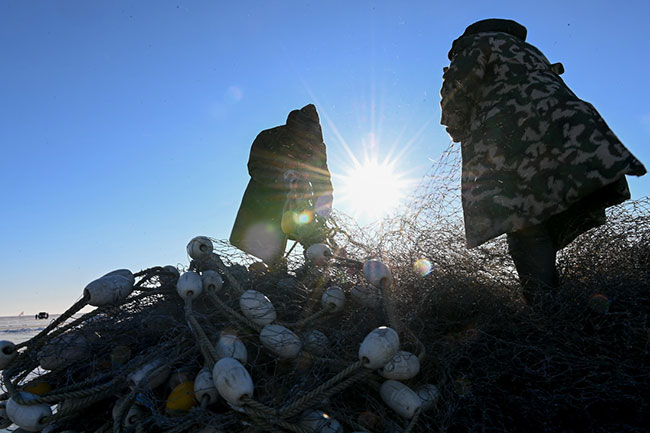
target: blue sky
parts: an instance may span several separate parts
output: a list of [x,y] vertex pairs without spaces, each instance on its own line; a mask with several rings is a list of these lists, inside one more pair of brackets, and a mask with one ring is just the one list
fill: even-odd
[[[154,265],[187,264],[185,245],[196,234],[227,239],[248,179],[246,164],[252,141],[261,130],[283,124],[289,111],[314,102],[320,114],[335,190],[334,207],[352,215],[353,203],[340,202],[342,179],[352,166],[350,152],[362,161],[364,154],[395,160],[395,170],[417,180],[450,142],[440,124],[439,93],[442,71],[451,42],[473,21],[490,17],[512,18],[528,27],[528,41],[542,50],[552,62],[562,61],[567,72],[562,77],[578,96],[593,103],[626,146],[648,166],[650,162],[650,85],[647,80],[650,7],[647,1],[451,2],[427,1],[236,1],[1,1],[0,6],[0,192],[1,196],[0,257],[2,264],[0,316],[41,311],[62,312],[79,298],[86,283],[118,267],[137,271]],[[634,198],[650,194],[648,178],[629,179]]]

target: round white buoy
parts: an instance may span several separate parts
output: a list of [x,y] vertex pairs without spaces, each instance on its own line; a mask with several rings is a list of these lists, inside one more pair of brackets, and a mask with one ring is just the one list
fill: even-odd
[[318,356],[322,356],[326,353],[329,348],[329,341],[326,335],[320,331],[316,330],[308,330],[303,336],[304,342],[304,346],[305,350],[313,354]]
[[440,397],[440,392],[437,386],[432,384],[425,384],[418,387],[415,391],[420,398],[422,402],[422,409],[427,410],[435,405],[438,401]]
[[383,366],[391,360],[399,348],[399,335],[391,328],[383,326],[375,329],[368,334],[363,341],[360,346],[358,355],[360,360],[365,362],[365,367],[371,369],[377,369]]
[[364,263],[363,270],[366,280],[372,285],[379,288],[388,288],[392,282],[392,275],[390,269],[382,262],[378,260],[369,260]]
[[0,429],[3,429],[8,427],[14,423],[9,419],[7,414],[6,411],[6,401],[1,401],[0,404]]
[[10,341],[4,340],[0,342],[0,370],[4,370],[18,354],[15,348],[15,344]]
[[218,397],[218,392],[215,387],[211,370],[207,367],[200,370],[194,381],[194,393],[197,401],[201,403],[205,397],[207,400],[207,405],[210,405],[216,402]]
[[[42,430],[47,425],[41,421],[44,417],[52,415],[52,411],[49,405],[44,403],[31,405],[25,405],[17,403],[13,397],[8,400],[6,407],[6,412],[9,419],[18,426],[23,429],[32,432],[37,432]],[[37,399],[40,396],[25,392],[20,392],[19,395],[26,401]]]
[[212,372],[214,383],[220,395],[231,404],[236,407],[243,405],[242,398],[246,396],[252,397],[254,388],[251,376],[242,364],[234,358],[223,358],[216,362]]
[[187,253],[192,259],[197,260],[205,259],[209,257],[212,253],[214,248],[212,241],[208,237],[202,236],[197,236],[190,240],[186,248]]
[[321,298],[321,303],[323,307],[329,309],[333,312],[341,311],[344,307],[345,301],[345,296],[344,292],[340,287],[336,286],[331,286],[325,290]]
[[420,397],[411,389],[402,383],[394,380],[387,380],[380,386],[380,395],[383,401],[393,410],[401,416],[408,419],[412,418],[416,411],[421,407],[422,401]]
[[[132,404],[125,416],[123,422],[123,427],[132,427],[136,425],[136,423],[146,415],[146,413],[143,408],[136,404]],[[112,417],[114,422],[116,422],[122,406],[125,402],[123,398],[117,400],[113,407],[112,412]]]
[[53,339],[40,349],[37,354],[37,358],[40,364],[41,368],[48,370],[56,370],[67,366],[87,356],[91,349],[90,344],[83,335],[74,334],[70,333],[66,333]]
[[[127,382],[130,388],[133,389],[137,387],[143,386],[148,389],[153,389],[164,383],[170,373],[170,367],[161,359],[156,359],[142,366],[131,373],[127,377]],[[145,386],[142,382],[147,376],[149,378]]]
[[237,336],[229,334],[224,334],[220,336],[215,349],[219,358],[224,358],[228,357],[236,359],[242,363],[247,363],[247,350],[244,344]]
[[389,362],[378,371],[381,376],[387,379],[402,380],[406,380],[414,377],[420,372],[420,363],[418,357],[411,352],[403,351],[398,351]]
[[201,277],[199,274],[193,271],[189,271],[182,274],[178,280],[176,286],[177,292],[184,300],[191,299],[196,299],[201,293],[203,289],[203,285]]
[[325,412],[318,410],[311,409],[304,412],[303,413],[299,421],[299,425],[310,433],[343,433],[343,428],[339,422],[331,417]]
[[101,306],[111,304],[118,304],[128,296],[133,289],[135,278],[131,271],[124,269],[120,269],[111,272],[89,283],[84,289],[84,295],[88,300],[88,304],[94,306]]
[[243,314],[251,321],[261,326],[267,325],[274,321],[277,317],[275,309],[270,300],[261,292],[254,290],[248,290],[240,296],[240,308]]
[[262,329],[259,337],[262,344],[269,350],[281,358],[285,359],[296,357],[302,348],[302,343],[297,335],[287,328],[282,326],[269,324]]
[[317,243],[312,245],[308,247],[305,253],[308,260],[317,265],[323,265],[328,262],[333,255],[330,248],[325,244],[321,243]]
[[223,280],[221,276],[216,271],[212,270],[207,270],[202,273],[201,277],[203,288],[206,292],[210,291],[215,293],[221,290],[223,286]]

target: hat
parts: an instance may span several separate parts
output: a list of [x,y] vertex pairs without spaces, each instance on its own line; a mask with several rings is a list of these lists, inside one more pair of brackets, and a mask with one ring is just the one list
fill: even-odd
[[456,53],[455,47],[457,46],[456,42],[466,36],[486,32],[500,32],[509,34],[523,41],[526,41],[527,29],[522,25],[513,20],[492,18],[478,21],[468,26],[460,37],[454,41],[448,55],[450,61]]

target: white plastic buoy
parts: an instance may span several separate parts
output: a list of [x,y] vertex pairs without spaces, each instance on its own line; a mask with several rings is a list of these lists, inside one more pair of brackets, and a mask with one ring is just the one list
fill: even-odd
[[325,412],[318,410],[311,409],[304,412],[303,413],[299,421],[299,425],[310,433],[343,433],[343,428],[339,422],[331,417]]
[[228,357],[236,359],[242,363],[247,363],[247,350],[244,344],[237,336],[229,334],[224,334],[220,336],[215,349],[219,358],[224,358]]
[[366,280],[372,285],[379,288],[388,288],[392,282],[392,275],[390,269],[382,262],[378,260],[369,260],[364,263],[363,270]]
[[401,416],[408,419],[412,418],[416,411],[422,404],[422,400],[412,389],[400,382],[393,380],[387,380],[380,386],[380,394],[383,401],[393,410]]
[[418,357],[411,352],[403,351],[398,351],[388,363],[378,371],[381,376],[387,379],[402,380],[406,380],[414,377],[420,372],[420,363]]
[[325,290],[322,296],[321,301],[323,308],[328,308],[333,312],[337,312],[342,310],[344,306],[345,302],[345,295],[343,291],[340,287],[336,286],[331,286]]
[[4,340],[0,342],[0,370],[3,370],[8,367],[12,360],[16,357],[18,353],[15,348],[15,344],[10,341]]
[[303,335],[304,342],[304,346],[305,350],[315,355],[320,356],[324,355],[329,348],[329,341],[326,335],[320,331],[316,330],[310,330]]
[[202,236],[197,236],[190,240],[186,248],[187,253],[192,259],[199,260],[208,258],[212,254],[214,247],[212,241],[208,237]]
[[[136,425],[136,423],[146,415],[146,413],[143,408],[136,404],[132,404],[125,416],[123,422],[123,427],[132,427]],[[122,406],[125,402],[123,398],[117,400],[112,410],[112,417],[114,422],[118,422],[118,416],[120,412]]]
[[84,295],[88,300],[88,304],[94,306],[101,306],[111,304],[118,304],[128,296],[133,289],[135,278],[131,271],[124,269],[120,269],[111,272],[89,283],[84,289]]
[[170,373],[170,367],[161,359],[155,359],[134,371],[127,376],[127,383],[131,389],[143,386],[142,381],[148,376],[148,382],[144,387],[148,389],[153,389],[164,383]]
[[3,429],[8,427],[14,423],[9,419],[7,414],[6,411],[6,401],[1,401],[0,404],[0,429]]
[[203,285],[201,277],[199,274],[193,271],[189,271],[182,274],[178,280],[176,286],[177,292],[184,300],[191,299],[196,299],[201,293],[203,289]]
[[251,321],[261,326],[269,324],[275,320],[277,316],[274,306],[268,298],[261,292],[254,290],[248,290],[240,296],[240,308],[243,314]]
[[67,366],[79,360],[84,358],[88,355],[91,348],[89,343],[83,335],[67,333],[53,339],[40,349],[37,354],[37,358],[40,364],[41,368],[48,370],[56,370]]
[[354,286],[351,290],[351,297],[356,301],[365,306],[369,306],[370,307],[378,305],[380,300],[380,295],[375,287],[371,285],[365,284],[360,284]]
[[422,402],[422,409],[427,410],[435,405],[438,401],[440,397],[440,392],[437,386],[432,384],[425,384],[418,387],[415,391],[417,395],[418,395]]
[[302,343],[299,337],[288,328],[278,325],[269,324],[263,327],[259,337],[262,344],[269,350],[281,358],[285,359],[296,357],[302,348]]
[[250,374],[240,362],[233,358],[221,358],[215,365],[212,372],[214,383],[220,395],[229,403],[236,407],[243,405],[242,398],[246,396],[253,397],[254,386]]
[[223,280],[221,276],[216,271],[212,270],[207,270],[202,273],[201,277],[202,281],[203,289],[207,292],[209,291],[215,293],[220,291],[223,286]]
[[320,243],[315,244],[307,248],[306,253],[305,253],[308,260],[317,265],[323,265],[328,262],[333,255],[330,248],[326,244]]
[[207,405],[210,405],[216,402],[219,395],[213,380],[212,371],[207,367],[200,370],[194,381],[194,392],[196,399],[199,403],[202,403],[203,399],[207,398]]
[[[47,425],[42,422],[43,417],[50,416],[52,415],[52,411],[49,405],[44,403],[31,405],[26,405],[18,404],[13,397],[7,401],[6,408],[7,417],[14,423],[21,428],[31,432],[37,432],[42,430]],[[25,392],[20,392],[19,394],[24,401],[38,399],[40,397],[37,395]]]
[[371,369],[377,369],[382,367],[391,360],[399,348],[399,335],[391,328],[383,326],[375,329],[368,334],[363,341],[360,346],[358,355],[360,360],[365,362],[365,367]]

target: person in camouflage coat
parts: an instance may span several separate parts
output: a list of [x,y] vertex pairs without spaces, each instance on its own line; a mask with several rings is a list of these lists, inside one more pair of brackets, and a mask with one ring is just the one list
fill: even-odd
[[555,264],[556,252],[588,229],[605,222],[605,208],[622,202],[630,197],[625,175],[643,176],[645,168],[622,144],[592,105],[578,98],[560,78],[563,68],[561,64],[551,64],[539,50],[526,42],[526,29],[513,20],[490,19],[472,24],[455,40],[449,53],[450,66],[445,68],[441,93],[442,123],[454,142],[461,142],[462,164],[462,198],[467,246],[473,248],[506,232],[509,249],[522,283],[526,299],[530,302],[540,287],[559,285]]
[[[277,264],[282,257],[286,246],[287,238],[297,239],[307,246],[323,241],[323,218],[331,210],[333,189],[327,163],[326,150],[318,114],[314,105],[310,104],[298,110],[291,111],[284,125],[262,131],[253,142],[248,163],[248,171],[251,178],[244,194],[230,237],[231,244],[261,259],[269,265]],[[283,215],[287,203],[292,205],[291,211],[297,216],[303,210],[311,210],[306,221],[297,221],[290,230]],[[291,189],[297,177],[303,188],[300,197]],[[305,209],[292,209],[302,204]]]

